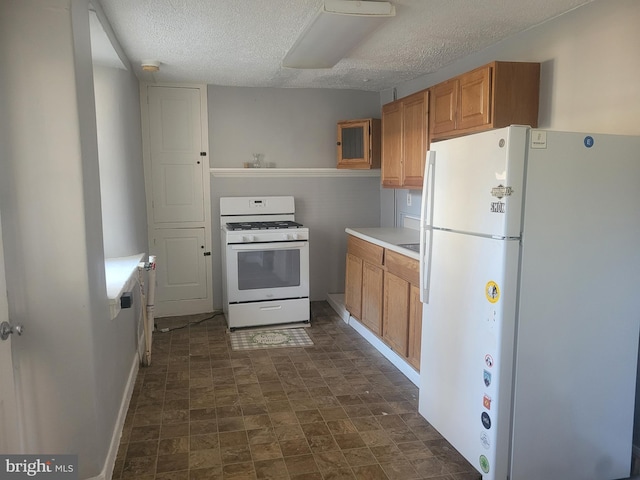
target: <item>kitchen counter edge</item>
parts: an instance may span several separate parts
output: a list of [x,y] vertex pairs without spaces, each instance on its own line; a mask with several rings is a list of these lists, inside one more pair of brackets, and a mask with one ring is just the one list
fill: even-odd
[[398,245],[405,244],[419,243],[419,231],[408,228],[387,228],[381,227],[379,228],[346,228],[345,232],[356,237],[414,259],[419,261],[419,253]]

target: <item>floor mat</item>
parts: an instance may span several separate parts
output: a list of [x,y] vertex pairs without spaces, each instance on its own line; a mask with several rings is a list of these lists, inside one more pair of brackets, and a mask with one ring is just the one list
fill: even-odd
[[231,345],[233,350],[262,349],[267,348],[290,347],[299,347],[312,346],[313,342],[303,328],[297,329],[289,329],[258,331],[236,331],[231,333]]

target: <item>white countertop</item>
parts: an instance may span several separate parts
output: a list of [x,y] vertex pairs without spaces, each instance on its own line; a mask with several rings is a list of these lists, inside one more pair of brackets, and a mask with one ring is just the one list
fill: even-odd
[[346,233],[354,236],[366,241],[397,252],[414,259],[419,260],[419,253],[399,246],[401,244],[419,243],[419,231],[408,228],[384,228],[345,228]]

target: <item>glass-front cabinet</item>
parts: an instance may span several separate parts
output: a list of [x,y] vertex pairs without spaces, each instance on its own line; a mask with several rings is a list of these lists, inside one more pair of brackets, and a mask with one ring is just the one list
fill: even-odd
[[337,168],[352,169],[369,169],[380,168],[380,119],[369,118],[365,119],[342,121],[337,124]]

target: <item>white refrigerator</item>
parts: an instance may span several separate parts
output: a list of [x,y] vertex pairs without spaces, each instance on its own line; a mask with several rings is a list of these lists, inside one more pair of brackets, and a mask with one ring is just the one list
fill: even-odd
[[435,143],[428,155],[422,199],[421,245],[421,280],[423,308],[419,411],[487,480],[611,480],[630,475],[640,315],[640,137],[556,132],[514,126]]

